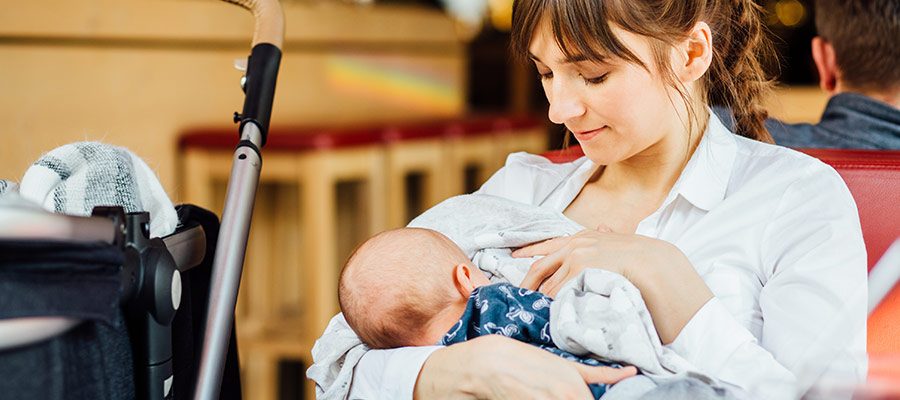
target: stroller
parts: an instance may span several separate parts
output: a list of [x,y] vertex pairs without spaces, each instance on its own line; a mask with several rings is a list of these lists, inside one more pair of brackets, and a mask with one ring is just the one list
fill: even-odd
[[14,195],[0,196],[0,392],[4,398],[43,399],[111,399],[240,398],[240,385],[233,316],[261,163],[261,150],[266,141],[283,39],[283,14],[277,0],[226,0],[251,10],[256,18],[256,33],[241,86],[246,96],[242,112],[233,116],[240,127],[221,225],[213,213],[190,205],[178,206],[178,226],[173,234],[151,238],[149,212],[126,213],[121,206],[95,207],[91,216],[81,217],[49,213]]

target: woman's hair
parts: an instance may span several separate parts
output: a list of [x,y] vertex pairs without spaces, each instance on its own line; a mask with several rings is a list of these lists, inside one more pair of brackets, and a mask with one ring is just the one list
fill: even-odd
[[527,59],[532,38],[542,21],[546,19],[561,50],[567,56],[582,56],[590,60],[599,60],[610,56],[637,64],[649,71],[648,67],[615,36],[612,25],[648,38],[656,68],[661,74],[664,81],[677,90],[688,106],[690,128],[705,112],[695,110],[683,86],[679,84],[669,63],[668,50],[678,42],[684,40],[697,22],[703,21],[709,24],[712,32],[713,54],[711,66],[701,83],[703,98],[692,100],[732,109],[735,121],[734,129],[737,134],[765,142],[773,142],[764,125],[767,113],[762,104],[774,84],[764,69],[774,58],[774,49],[766,34],[761,15],[762,9],[751,0],[516,0],[513,10],[512,50],[517,57]]

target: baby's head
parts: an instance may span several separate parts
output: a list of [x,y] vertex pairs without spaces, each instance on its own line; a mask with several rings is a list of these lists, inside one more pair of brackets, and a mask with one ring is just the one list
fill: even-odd
[[458,246],[445,236],[436,231],[418,228],[401,228],[380,233],[366,241],[350,256],[341,273],[339,288],[340,306],[349,325],[370,348],[388,348],[436,344],[462,314],[471,291],[476,287],[490,284],[489,280],[466,256]]

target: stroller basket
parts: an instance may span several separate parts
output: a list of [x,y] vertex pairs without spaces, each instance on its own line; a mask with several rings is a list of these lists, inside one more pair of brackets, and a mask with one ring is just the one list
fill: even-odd
[[[165,247],[179,274],[166,273],[147,246],[140,252],[143,239],[127,234],[142,231],[145,215],[128,215],[112,213],[114,217],[68,217],[10,205],[6,202],[0,210],[0,305],[0,331],[3,348],[0,352],[0,392],[15,398],[68,399],[95,398],[186,398],[193,395],[208,300],[211,262],[218,233],[218,219],[211,212],[192,206],[178,206],[180,225],[176,232],[156,242]],[[235,337],[232,328],[222,384],[222,398],[241,398]],[[158,303],[167,301],[179,310],[161,318],[168,324],[157,322],[161,309]],[[160,271],[165,276],[179,276],[179,285],[161,285]],[[116,218],[132,219],[132,224],[117,223]],[[160,293],[151,297],[150,290]]]

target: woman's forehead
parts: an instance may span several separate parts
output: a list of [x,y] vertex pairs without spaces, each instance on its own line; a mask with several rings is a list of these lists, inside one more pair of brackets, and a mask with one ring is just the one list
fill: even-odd
[[[550,24],[541,22],[535,30],[528,48],[528,58],[546,65],[547,63],[560,64],[595,63],[611,63],[620,58],[613,55],[613,51],[605,47],[603,41],[596,40],[592,41],[576,40],[563,36],[557,36]],[[620,45],[637,55],[642,53],[647,44],[640,36],[615,26],[611,26],[610,31]]]

